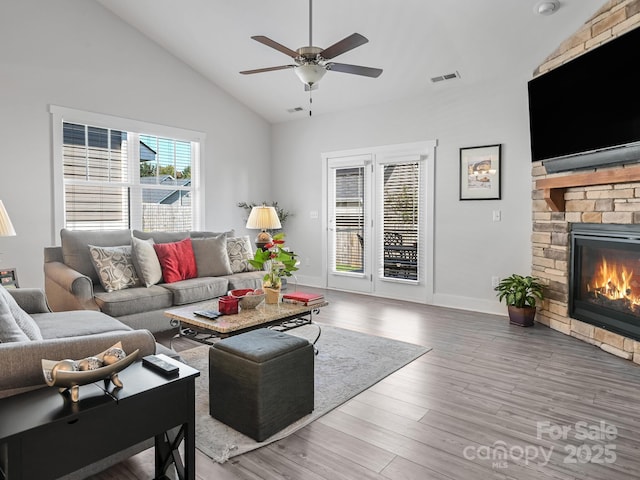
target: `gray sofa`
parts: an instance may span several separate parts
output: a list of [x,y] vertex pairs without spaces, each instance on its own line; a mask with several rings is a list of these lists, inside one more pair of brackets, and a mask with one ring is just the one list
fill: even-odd
[[101,352],[120,341],[125,352],[130,353],[139,348],[139,357],[156,353],[163,353],[177,358],[174,351],[156,343],[154,336],[148,330],[134,330],[115,319],[96,311],[77,311],[52,313],[48,307],[44,291],[40,289],[25,288],[19,289],[6,289],[0,287],[14,299],[22,315],[33,321],[29,325],[30,330],[28,339],[7,339],[6,334],[7,323],[13,315],[7,313],[7,303],[4,298],[0,298],[6,316],[1,318],[4,337],[0,341],[0,398],[23,392],[31,389],[45,386],[42,370],[41,360],[81,359]]
[[[252,253],[249,237],[235,237],[233,231],[223,232],[143,232],[129,229],[110,231],[74,231],[63,229],[61,233],[61,245],[44,249],[45,292],[52,311],[89,310],[100,311],[119,320],[133,329],[146,329],[155,334],[175,329],[163,312],[173,307],[209,300],[226,294],[230,289],[257,288],[261,286],[263,272],[253,271],[246,260]],[[183,280],[167,282],[164,278],[154,277],[149,272],[154,269],[145,263],[151,260],[141,252],[150,250],[148,245],[175,244],[189,238],[193,248],[197,269],[197,276]],[[132,260],[140,282],[134,285],[108,292],[103,283],[104,278],[98,275],[95,259],[90,252],[90,246],[107,247],[131,247]]]

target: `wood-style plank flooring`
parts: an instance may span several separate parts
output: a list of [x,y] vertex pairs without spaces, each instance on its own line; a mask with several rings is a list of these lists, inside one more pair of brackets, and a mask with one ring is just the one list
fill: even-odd
[[[301,287],[305,290],[323,292],[330,303],[315,319],[320,323],[428,346],[433,350],[290,437],[219,465],[198,451],[196,475],[198,479],[339,480],[479,479],[558,480],[584,479],[629,480],[640,478],[640,366],[538,324],[531,329],[508,325],[506,317],[436,307],[346,293]],[[153,477],[153,452],[148,450],[98,475],[94,479],[147,479]],[[188,340],[173,346],[178,350],[193,346]]]

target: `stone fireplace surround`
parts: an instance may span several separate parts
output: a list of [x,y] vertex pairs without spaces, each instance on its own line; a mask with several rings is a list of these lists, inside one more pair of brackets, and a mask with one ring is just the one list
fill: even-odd
[[[570,223],[640,224],[640,167],[637,163],[554,174],[548,174],[542,162],[533,162],[532,167],[533,190],[532,195],[532,274],[541,278],[546,284],[545,297],[535,320],[554,329],[599,347],[605,351],[640,364],[640,342],[568,317]],[[542,74],[603,43],[640,25],[640,0],[609,0],[582,28],[558,47],[533,74]],[[623,97],[616,99],[612,92],[612,101],[626,101]]]
[[[559,177],[547,175],[544,167],[539,161],[533,164],[533,178],[536,186],[533,192],[532,274],[543,279],[546,285],[545,298],[538,312],[537,321],[557,330],[597,346],[610,353],[640,364],[640,342],[569,317],[568,307],[569,295],[569,277],[570,223],[640,224],[640,178],[636,181],[630,182],[568,187],[561,188],[564,204],[561,211],[553,211],[549,205],[549,194],[545,194],[544,180]],[[625,173],[625,169],[635,170],[638,165],[627,165],[597,170],[595,173],[606,177],[610,173]],[[560,175],[566,183],[571,183],[572,177],[582,178],[582,172]]]

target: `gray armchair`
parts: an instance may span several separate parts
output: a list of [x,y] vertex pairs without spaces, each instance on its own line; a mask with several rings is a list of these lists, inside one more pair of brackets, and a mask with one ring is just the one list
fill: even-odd
[[7,290],[13,297],[21,308],[30,315],[40,330],[43,340],[0,343],[0,397],[9,396],[30,389],[45,386],[41,363],[42,359],[58,360],[67,358],[78,359],[97,354],[120,341],[126,353],[139,349],[139,357],[156,353],[156,347],[167,350],[157,345],[153,336],[148,330],[134,330],[114,318],[100,312],[81,310],[65,312],[50,312],[43,289],[22,288]]

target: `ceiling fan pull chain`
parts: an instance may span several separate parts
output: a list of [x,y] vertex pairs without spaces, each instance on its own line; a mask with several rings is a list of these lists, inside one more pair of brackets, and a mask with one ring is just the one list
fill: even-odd
[[312,0],[309,0],[309,45],[310,47],[313,46],[312,39]]
[[313,90],[309,89],[309,101],[310,105],[309,114],[310,118],[312,115],[312,91]]

